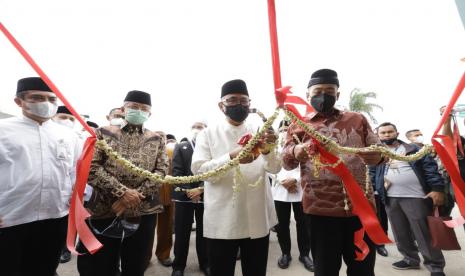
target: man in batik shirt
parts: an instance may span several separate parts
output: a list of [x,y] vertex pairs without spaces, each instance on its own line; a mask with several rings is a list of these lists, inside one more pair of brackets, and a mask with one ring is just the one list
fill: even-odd
[[[160,184],[143,177],[136,175],[119,165],[100,149],[96,147],[88,182],[94,189],[88,207],[92,215],[89,223],[98,240],[104,245],[95,255],[87,254],[78,257],[78,268],[80,275],[115,275],[121,260],[121,275],[141,276],[144,274],[144,263],[148,245],[147,241],[154,233],[157,215],[163,208],[159,201],[159,188]],[[165,176],[168,166],[164,137],[143,127],[144,122],[148,119],[151,113],[151,103],[150,94],[140,91],[132,91],[127,94],[122,109],[125,115],[125,122],[121,125],[106,126],[97,130],[97,137],[106,141],[111,148],[138,167]],[[117,236],[118,229],[123,229],[124,236]],[[138,229],[132,233],[134,228]]]
[[[311,241],[311,251],[314,259],[315,271],[315,276],[338,276],[341,265],[341,258],[343,258],[347,266],[347,275],[360,276],[374,276],[375,254],[372,242],[366,236],[365,238],[371,250],[363,261],[355,261],[354,232],[362,228],[359,218],[353,214],[350,201],[345,194],[342,181],[339,177],[329,170],[321,169],[317,178],[314,173],[314,167],[305,149],[310,141],[311,136],[294,123],[289,128],[285,146],[283,153],[284,168],[290,170],[297,168],[300,163],[303,194],[302,205],[309,226]],[[308,86],[307,97],[315,111],[306,115],[305,122],[323,135],[333,140],[342,146],[360,148],[379,143],[378,137],[373,133],[369,124],[364,116],[358,113],[341,111],[334,108],[335,103],[339,96],[339,80],[335,71],[328,69],[322,69],[313,73]],[[380,153],[372,152],[353,155],[339,154],[340,157],[358,182],[374,207],[372,184],[366,182],[366,164],[379,164],[382,160]]]

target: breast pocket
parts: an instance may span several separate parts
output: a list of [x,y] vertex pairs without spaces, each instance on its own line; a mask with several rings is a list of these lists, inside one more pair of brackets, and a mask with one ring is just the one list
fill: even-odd
[[71,158],[71,151],[69,143],[64,140],[65,139],[61,139],[59,140],[58,140],[56,148],[56,158],[59,160],[70,160]]
[[67,178],[70,174],[70,172],[73,165],[73,161],[71,149],[70,145],[66,140],[62,139],[58,140],[56,145],[55,156],[59,163],[61,163],[62,167],[64,171],[64,174]]

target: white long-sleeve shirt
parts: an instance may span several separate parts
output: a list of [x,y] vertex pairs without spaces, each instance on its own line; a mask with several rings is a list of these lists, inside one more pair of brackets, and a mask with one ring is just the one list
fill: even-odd
[[[279,173],[274,175],[270,174],[270,178],[272,179],[271,186],[272,196],[275,201],[290,202],[301,202],[302,200],[303,191],[300,182],[300,167],[298,167],[293,170],[288,171],[283,168]],[[297,188],[295,193],[291,193],[283,186],[281,184],[282,181],[289,178],[297,179]]]
[[[253,163],[239,165],[244,180],[240,182],[239,190],[233,199],[234,168],[221,177],[212,178],[205,182],[204,189],[204,217],[203,224],[205,237],[215,239],[227,239],[260,238],[269,234],[269,229],[277,223],[275,210],[270,188],[266,180],[266,172],[275,173],[279,172],[281,164],[273,151],[266,155],[260,155]],[[209,127],[198,134],[192,160],[192,170],[194,174],[203,173],[218,168],[230,161],[229,152],[240,146],[236,143],[242,136],[248,133],[254,134],[257,129],[246,123],[239,126],[234,126],[225,121],[215,126]]]
[[77,160],[81,151],[77,136],[71,129],[49,120],[40,125],[36,122],[23,116],[0,120],[0,216],[3,221],[3,227],[8,227],[35,221],[62,217],[68,214],[69,202],[75,180],[75,169]]

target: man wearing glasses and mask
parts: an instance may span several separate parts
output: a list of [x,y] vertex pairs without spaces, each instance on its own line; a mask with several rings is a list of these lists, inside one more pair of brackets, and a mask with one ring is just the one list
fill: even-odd
[[57,97],[42,79],[37,77],[23,78],[18,81],[15,103],[22,109],[22,116],[0,120],[0,175],[2,179],[0,186],[0,275],[36,275],[53,276],[58,265],[62,248],[65,243],[69,203],[75,179],[75,169],[80,150],[77,135],[69,128],[50,120],[57,113]]
[[[91,166],[88,182],[94,189],[88,207],[92,216],[89,223],[98,240],[105,246],[93,255],[87,254],[78,256],[78,270],[81,276],[108,275],[116,275],[120,259],[122,275],[140,276],[144,274],[146,253],[148,244],[147,240],[153,235],[157,218],[156,214],[162,212],[162,206],[159,201],[159,184],[148,179],[134,174],[126,170],[108,157],[102,150],[96,148]],[[143,127],[145,123],[151,114],[151,101],[150,94],[140,91],[130,91],[127,95],[121,109],[124,113],[125,122],[121,125],[114,125],[102,127],[96,131],[98,139],[104,139],[113,150],[140,168],[156,173],[162,176],[166,174],[168,166],[164,137]],[[78,247],[80,252],[84,251],[84,247],[81,242]]]
[[[277,221],[270,188],[266,183],[266,172],[277,173],[281,169],[280,162],[273,151],[263,147],[260,154],[247,156],[240,160],[240,166],[241,176],[235,177],[234,169],[221,176],[210,178],[204,182],[204,236],[207,240],[207,251],[211,276],[234,276],[238,248],[241,252],[242,276],[261,276],[266,275],[269,239],[269,230]],[[199,133],[192,160],[192,173],[199,174],[216,169],[226,164],[237,156],[242,149],[237,143],[242,136],[255,133],[257,129],[245,121],[249,113],[250,100],[245,82],[237,79],[225,83],[222,88],[221,95],[221,100],[218,105],[225,116],[224,121]],[[265,133],[265,143],[272,143],[276,142],[276,134],[272,131]]]

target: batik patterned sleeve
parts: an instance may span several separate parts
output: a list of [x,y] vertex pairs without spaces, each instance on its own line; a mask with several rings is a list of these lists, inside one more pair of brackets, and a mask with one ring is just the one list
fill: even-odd
[[[128,189],[125,185],[121,184],[118,180],[105,169],[105,165],[107,158],[104,152],[97,147],[95,147],[93,158],[91,162],[90,173],[89,172],[88,184],[96,188],[100,189],[117,197],[122,197]],[[97,130],[97,139],[103,139],[103,138],[99,130]]]
[[283,168],[287,170],[292,170],[298,167],[299,163],[297,159],[295,159],[294,153],[294,149],[297,144],[297,141],[295,141],[294,135],[296,135],[301,139],[302,139],[301,134],[302,131],[300,129],[295,123],[291,124],[288,130],[284,147],[282,153]]
[[369,123],[364,115],[360,114],[360,115],[362,118],[363,133],[365,137],[365,146],[375,145],[377,144],[381,144],[381,143],[378,137],[373,131]]

